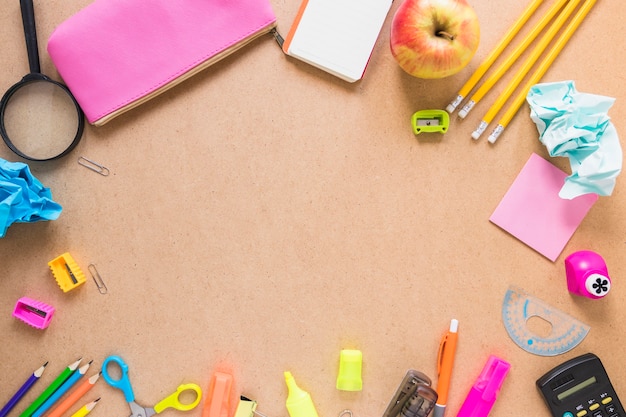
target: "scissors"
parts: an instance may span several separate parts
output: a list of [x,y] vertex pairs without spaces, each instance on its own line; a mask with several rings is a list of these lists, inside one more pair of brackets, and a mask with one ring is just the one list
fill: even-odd
[[[105,380],[109,385],[122,391],[126,400],[129,404],[131,411],[130,417],[149,417],[159,413],[168,408],[173,408],[182,411],[187,411],[196,407],[200,402],[202,393],[201,389],[197,384],[189,383],[180,385],[175,392],[164,399],[152,407],[144,407],[135,402],[135,398],[128,375],[128,366],[120,356],[113,355],[107,357],[104,361],[102,367],[102,374]],[[184,391],[190,391],[195,392],[196,397],[194,401],[188,404],[181,403],[179,398]],[[109,364],[114,364],[120,368],[121,372],[121,377],[116,379],[110,375],[108,370]]]

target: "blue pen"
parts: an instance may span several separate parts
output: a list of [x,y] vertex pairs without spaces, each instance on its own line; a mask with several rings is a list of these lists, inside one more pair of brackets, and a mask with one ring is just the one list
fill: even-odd
[[75,372],[53,393],[32,415],[32,417],[40,417],[48,410],[53,406],[55,402],[59,400],[83,375],[85,375],[90,366],[92,362],[91,360],[90,362],[80,368]]

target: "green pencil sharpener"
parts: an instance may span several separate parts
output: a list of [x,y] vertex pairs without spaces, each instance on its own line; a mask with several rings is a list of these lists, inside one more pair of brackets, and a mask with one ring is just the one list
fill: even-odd
[[449,127],[449,114],[444,110],[421,110],[414,113],[411,120],[413,131],[416,135],[425,132],[433,132],[446,133]]

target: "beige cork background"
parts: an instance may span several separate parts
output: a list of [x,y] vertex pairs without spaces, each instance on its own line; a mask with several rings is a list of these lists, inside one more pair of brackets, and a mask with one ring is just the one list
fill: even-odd
[[[568,359],[590,351],[601,358],[618,393],[626,393],[624,280],[626,243],[625,184],[620,177],[612,196],[599,198],[554,263],[489,222],[490,216],[533,151],[568,172],[568,160],[549,157],[525,104],[496,145],[469,136],[505,84],[509,73],[464,121],[453,116],[448,134],[412,134],[410,116],[419,109],[443,109],[526,7],[527,1],[471,0],[481,25],[481,42],[475,57],[462,72],[442,80],[420,80],[402,72],[388,49],[391,16],[401,3],[396,0],[384,25],[363,80],[352,85],[283,54],[270,34],[158,97],[100,127],[86,126],[82,141],[70,155],[56,162],[30,164],[31,169],[64,208],[57,221],[12,225],[0,243],[0,405],[5,403],[34,369],[49,360],[45,375],[9,415],[18,416],[65,366],[80,357],[94,361],[88,375],[96,374],[106,356],[117,353],[127,361],[137,402],[152,406],[186,382],[195,382],[207,392],[211,376],[217,369],[233,373],[233,396],[245,395],[258,401],[258,410],[270,417],[287,417],[283,371],[291,371],[300,386],[311,394],[320,417],[334,417],[347,408],[357,417],[380,417],[408,368],[421,370],[437,384],[437,347],[452,318],[459,319],[459,339],[446,416],[455,416],[489,354],[507,360],[512,367],[490,416],[550,416],[534,382],[546,371]],[[578,91],[617,98],[609,113],[620,135],[626,132],[624,33],[626,6],[620,1],[599,0],[542,81],[574,80]],[[501,307],[508,286],[515,285],[592,327],[588,335],[575,349],[555,357],[535,356],[515,346],[503,326]],[[567,291],[564,258],[583,248],[603,255],[614,286],[602,301],[573,296]],[[18,1],[10,0],[0,10],[0,86],[6,89],[24,75],[28,68]],[[43,46],[56,26],[88,4],[90,0],[34,0],[43,73],[60,78]],[[361,349],[363,356],[363,391],[350,393],[335,389],[341,348]],[[57,307],[51,325],[42,332],[11,317],[16,301],[25,295]],[[87,283],[68,294],[59,289],[46,263],[69,251],[87,275]],[[93,417],[129,415],[124,396],[101,380],[72,410],[101,396]],[[301,2],[297,0],[271,0],[281,34],[286,34]],[[76,163],[82,155],[108,167],[110,176],[99,176]],[[101,295],[86,269],[94,263],[109,291]],[[0,156],[11,161],[22,161],[2,145]],[[535,22],[553,2],[545,2],[530,22]],[[200,406],[186,415],[201,416]]]

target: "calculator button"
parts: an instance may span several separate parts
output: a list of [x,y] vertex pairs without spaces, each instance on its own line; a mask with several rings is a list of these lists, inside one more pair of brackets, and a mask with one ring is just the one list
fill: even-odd
[[608,416],[600,410],[593,413],[593,417],[604,417]]
[[617,412],[617,410],[614,404],[610,404],[606,406],[606,411],[608,414],[612,414]]
[[606,405],[607,404],[611,402],[612,402],[612,397],[607,397],[603,399],[602,400],[602,404]]
[[593,404],[589,407],[590,412],[591,411],[597,410],[600,406],[600,404],[596,403],[595,403]]
[[562,417],[574,417],[574,415],[570,412],[568,411],[564,413]]
[[587,410],[583,410],[579,411],[576,415],[578,417],[582,417],[587,415],[588,414]]

